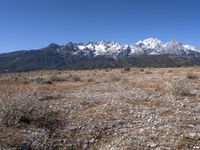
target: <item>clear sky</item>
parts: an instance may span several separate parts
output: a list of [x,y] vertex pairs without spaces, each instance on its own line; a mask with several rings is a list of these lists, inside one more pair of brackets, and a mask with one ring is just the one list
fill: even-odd
[[0,0],[0,52],[3,52],[26,49],[34,49],[46,46],[47,45],[52,42],[60,44],[65,44],[71,41],[74,42],[82,42],[106,40],[112,40],[123,44],[126,43],[128,44],[151,37],[157,38],[165,42],[173,39],[200,47],[200,0]]

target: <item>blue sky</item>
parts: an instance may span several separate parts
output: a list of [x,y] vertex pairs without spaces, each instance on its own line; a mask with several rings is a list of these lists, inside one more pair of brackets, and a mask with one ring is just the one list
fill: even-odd
[[146,38],[152,37],[157,38],[165,42],[173,39],[200,47],[200,0],[0,0],[0,52],[3,52],[26,49],[34,49],[46,46],[47,45],[52,42],[60,44],[64,44],[70,42],[82,42],[106,40],[113,40],[120,43],[125,43],[129,44]]

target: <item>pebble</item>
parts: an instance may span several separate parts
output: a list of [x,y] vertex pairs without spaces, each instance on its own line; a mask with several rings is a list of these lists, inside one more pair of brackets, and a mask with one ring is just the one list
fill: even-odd
[[84,144],[83,146],[83,150],[86,150],[88,148],[88,144]]

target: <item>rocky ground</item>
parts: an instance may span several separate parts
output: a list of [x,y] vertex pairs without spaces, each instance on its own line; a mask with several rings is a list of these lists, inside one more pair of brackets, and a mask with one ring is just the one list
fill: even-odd
[[65,149],[74,150],[78,149],[89,150],[124,150],[147,149],[163,150],[188,149],[200,149],[200,68],[162,68],[158,69],[148,68],[131,68],[98,70],[76,71],[45,71],[22,73],[8,73],[0,74],[0,149],[23,149],[27,150],[32,149]]

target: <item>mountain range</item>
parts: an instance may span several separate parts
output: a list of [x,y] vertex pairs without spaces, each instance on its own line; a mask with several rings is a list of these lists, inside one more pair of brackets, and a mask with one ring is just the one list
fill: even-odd
[[129,45],[126,44],[122,45],[116,42],[110,41],[91,42],[85,43],[74,43],[70,42],[65,45],[60,45],[52,43],[46,47],[40,49],[34,50],[24,50],[1,54],[0,55],[0,72],[30,71],[36,70],[63,69],[88,69],[107,68],[126,67],[124,66],[137,67],[174,67],[185,66],[200,65],[200,48],[190,45],[184,44],[175,40],[168,42],[164,43],[157,39],[153,38],[149,38]]

